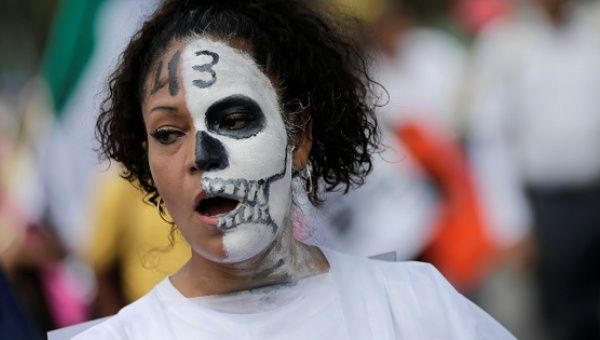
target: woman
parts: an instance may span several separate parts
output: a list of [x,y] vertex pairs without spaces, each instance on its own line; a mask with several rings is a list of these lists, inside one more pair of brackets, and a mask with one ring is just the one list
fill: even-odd
[[377,131],[371,104],[367,103],[371,88],[363,60],[353,46],[314,13],[294,0],[193,0],[167,2],[144,25],[123,53],[121,64],[110,80],[110,93],[98,121],[98,132],[105,155],[126,165],[128,180],[137,180],[162,213],[165,207],[192,249],[191,259],[175,274],[159,283],[149,294],[120,311],[116,316],[80,335],[79,339],[412,339],[440,337],[461,339],[512,338],[501,326],[453,290],[439,274],[428,265],[383,263],[349,257],[295,241],[292,230],[295,209],[291,187],[305,187],[312,202],[319,203],[318,183],[325,183],[327,191],[362,183],[371,166],[370,153],[376,146]]

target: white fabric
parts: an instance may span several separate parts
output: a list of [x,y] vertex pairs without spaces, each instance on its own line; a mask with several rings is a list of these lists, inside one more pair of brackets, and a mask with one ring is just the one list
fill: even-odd
[[594,10],[588,3],[572,7],[563,26],[556,27],[544,15],[533,8],[524,9],[519,15],[486,31],[476,45],[474,63],[472,126],[474,145],[472,153],[484,199],[499,240],[509,244],[520,239],[528,229],[531,218],[522,189],[526,184],[547,188],[567,186],[581,186],[600,178],[600,158],[596,155],[600,146],[600,35],[600,18],[597,4]]
[[514,339],[514,337],[488,315],[454,290],[436,270],[428,264],[412,262],[384,262],[364,259],[327,251],[326,255],[331,267],[328,273],[301,280],[295,284],[270,287],[233,294],[186,299],[176,290],[167,278],[140,300],[126,307],[111,319],[81,334],[73,339],[141,339],[145,340],[162,339],[283,339],[287,340],[302,339],[410,339],[455,339],[459,340]]

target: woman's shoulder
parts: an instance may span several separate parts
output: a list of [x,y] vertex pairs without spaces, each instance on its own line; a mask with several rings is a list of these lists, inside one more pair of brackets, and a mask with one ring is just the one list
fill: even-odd
[[393,291],[399,291],[403,294],[416,296],[429,295],[436,291],[443,295],[458,294],[433,265],[424,262],[410,261],[392,262],[345,254],[339,252],[323,249],[330,264],[333,275],[342,282],[353,282],[353,286],[359,286],[370,291],[376,291],[382,294],[387,294]]
[[397,262],[380,260],[350,255],[332,251],[326,250],[326,255],[332,267],[332,271],[338,276],[344,277],[343,281],[354,282],[376,288],[382,293],[399,292],[406,295],[421,296],[432,296],[433,292],[439,297],[461,296],[434,266],[428,263],[415,261],[403,261]]
[[[119,340],[132,338],[131,334],[152,334],[157,335],[157,330],[160,334],[160,330],[154,328],[158,327],[161,323],[157,321],[161,314],[160,304],[156,295],[157,286],[148,293],[134,302],[124,307],[116,314],[104,321],[75,336],[72,340],[82,340],[86,339],[103,340]],[[152,336],[146,339],[154,338]]]
[[343,290],[352,289],[344,294],[347,299],[363,299],[370,308],[380,310],[381,317],[389,312],[390,322],[394,324],[394,329],[400,329],[407,338],[419,338],[484,339],[515,339],[508,331],[489,315],[454,289],[451,285],[433,265],[417,261],[391,262],[357,257],[334,252],[326,251],[326,255],[331,265],[331,270],[340,282],[352,283],[344,285]]
[[389,261],[346,254],[331,250],[326,249],[322,249],[334,271],[340,271],[343,275],[347,269],[352,271],[348,274],[352,273],[363,276],[367,272],[371,274],[369,277],[373,279],[384,279],[390,282],[396,282],[417,281],[425,279],[432,280],[445,280],[436,268],[432,265],[428,263],[415,261]]

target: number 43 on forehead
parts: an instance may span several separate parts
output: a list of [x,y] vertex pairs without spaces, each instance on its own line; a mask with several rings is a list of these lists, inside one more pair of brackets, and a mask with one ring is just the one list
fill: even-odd
[[194,65],[193,68],[196,71],[205,72],[210,73],[211,79],[207,80],[203,80],[199,79],[193,80],[194,85],[200,88],[204,88],[209,87],[215,83],[217,78],[216,72],[211,68],[219,62],[219,54],[210,51],[204,50],[203,51],[199,51],[194,54],[197,56],[207,55],[213,59],[208,63],[200,65]]
[[[159,61],[155,71],[153,85],[150,94],[153,95],[161,89],[168,83],[169,93],[172,96],[176,96],[179,92],[179,87],[177,79],[177,70],[182,51],[177,51],[171,58],[168,63],[168,80],[161,80],[161,76],[163,67],[163,60]],[[192,66],[193,70],[210,74],[210,80],[197,79],[193,80],[193,85],[194,85],[200,88],[206,88],[211,86],[216,82],[217,76],[212,67],[219,62],[219,54],[210,51],[205,50],[196,52],[195,53],[196,56],[207,56],[211,58],[210,62],[205,64],[197,65]]]

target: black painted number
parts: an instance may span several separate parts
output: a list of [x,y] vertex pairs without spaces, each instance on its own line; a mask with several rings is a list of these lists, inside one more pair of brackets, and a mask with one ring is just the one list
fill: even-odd
[[210,63],[199,65],[195,65],[191,68],[196,71],[209,73],[211,76],[211,80],[205,80],[197,79],[192,81],[194,85],[200,88],[204,88],[212,86],[216,81],[217,77],[216,72],[211,68],[219,62],[219,54],[210,51],[204,50],[203,51],[199,51],[194,54],[197,56],[206,55],[211,57],[212,59]]

